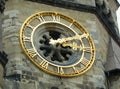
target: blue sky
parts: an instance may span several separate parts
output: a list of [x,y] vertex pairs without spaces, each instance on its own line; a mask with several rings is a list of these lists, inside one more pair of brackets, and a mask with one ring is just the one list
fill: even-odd
[[119,2],[120,4],[120,0],[116,0]]
[[117,18],[119,30],[119,34],[120,32],[120,7],[119,7],[116,13],[117,14]]
[[[120,33],[120,7],[119,7],[116,13],[117,14],[117,18],[119,30],[119,35]],[[120,3],[120,0],[117,1]]]

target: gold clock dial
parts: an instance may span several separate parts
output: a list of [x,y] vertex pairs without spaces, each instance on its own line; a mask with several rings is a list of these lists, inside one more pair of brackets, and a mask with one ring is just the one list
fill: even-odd
[[80,75],[84,73],[89,69],[91,68],[95,59],[95,47],[93,42],[92,39],[89,34],[82,25],[75,20],[67,16],[63,15],[59,13],[53,12],[42,12],[34,14],[27,19],[23,24],[20,31],[20,42],[23,49],[25,53],[33,63],[34,64],[39,68],[48,73],[59,76],[64,77],[70,77]]

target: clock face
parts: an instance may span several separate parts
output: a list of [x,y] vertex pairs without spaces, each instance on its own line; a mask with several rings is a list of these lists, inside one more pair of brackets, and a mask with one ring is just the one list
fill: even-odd
[[92,39],[89,34],[82,25],[75,20],[67,16],[63,15],[59,13],[53,12],[42,12],[34,14],[27,19],[23,24],[20,31],[20,42],[23,49],[25,53],[29,58],[33,64],[34,64],[39,68],[48,73],[59,76],[64,77],[70,77],[80,75],[84,73],[91,68],[95,59],[95,47],[93,42]]

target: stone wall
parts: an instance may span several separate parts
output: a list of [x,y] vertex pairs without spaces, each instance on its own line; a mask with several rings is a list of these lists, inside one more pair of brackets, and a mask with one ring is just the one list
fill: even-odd
[[85,5],[94,6],[95,8],[95,0],[72,0],[73,2],[78,3]]
[[[106,78],[104,71],[105,70],[103,65],[105,64],[106,60],[107,51],[109,40],[109,36],[104,27],[98,19],[95,14],[90,13],[86,12],[77,11],[68,9],[51,6],[49,5],[41,4],[33,2],[21,0],[9,0],[6,4],[6,9],[4,13],[4,20],[2,25],[3,29],[3,47],[4,51],[8,54],[8,58],[9,60],[6,66],[6,73],[4,82],[3,87],[4,85],[4,89],[28,89],[26,88],[33,89],[82,89],[107,89]],[[92,68],[86,73],[80,76],[71,78],[63,78],[54,76],[47,74],[40,70],[30,62],[25,54],[21,48],[19,40],[19,32],[22,24],[25,20],[27,18],[31,15],[35,13],[42,11],[55,11],[69,16],[75,19],[81,23],[89,32],[94,40],[94,41],[96,48],[96,59],[94,64]]]
[[2,42],[1,44],[2,40],[2,17],[1,19],[2,15],[0,12],[0,52],[2,49]]
[[[2,15],[0,11],[0,51],[2,51]],[[1,86],[3,78],[3,68],[0,62],[0,89],[1,89]]]
[[[110,8],[113,18],[115,22],[115,25],[118,27],[117,19],[116,12],[118,8],[117,4],[116,6],[116,1],[114,0],[108,0],[108,7]],[[119,35],[119,31],[117,29],[118,37]],[[109,7],[113,6],[112,7],[112,8]]]
[[3,81],[3,67],[0,62],[0,89],[1,89]]
[[111,76],[109,80],[111,81],[109,81],[110,85],[110,89],[120,89],[120,82],[119,84],[120,80],[120,73],[119,75]]

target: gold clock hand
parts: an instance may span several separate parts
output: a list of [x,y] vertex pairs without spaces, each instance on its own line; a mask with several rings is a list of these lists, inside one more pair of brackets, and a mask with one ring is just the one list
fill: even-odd
[[80,45],[81,46],[76,45],[78,44],[74,42],[72,44],[70,43],[62,43],[62,46],[66,47],[67,46],[73,47],[72,48],[73,50],[77,50],[78,49],[82,50],[84,48]]
[[50,42],[49,43],[54,45],[55,44],[59,43],[62,44],[63,42],[70,41],[76,39],[81,39],[85,37],[87,38],[89,34],[83,33],[85,34],[80,35],[76,35],[71,37],[63,38],[55,40],[54,39],[50,39]]

